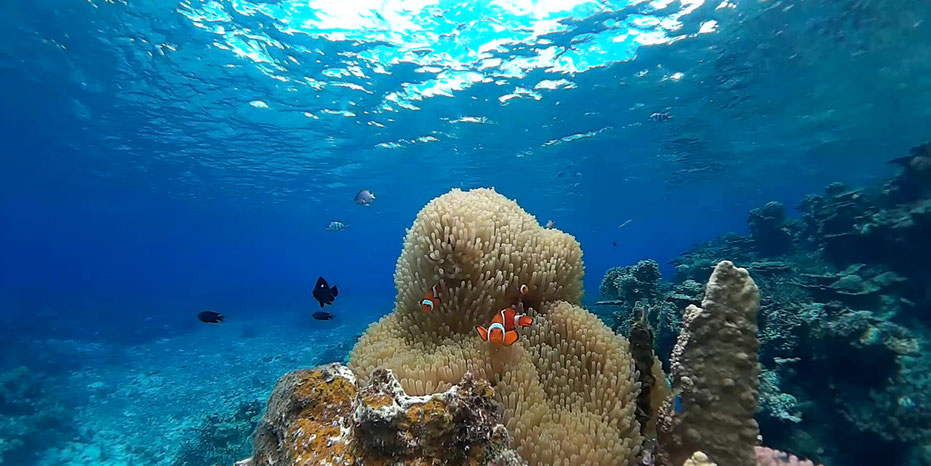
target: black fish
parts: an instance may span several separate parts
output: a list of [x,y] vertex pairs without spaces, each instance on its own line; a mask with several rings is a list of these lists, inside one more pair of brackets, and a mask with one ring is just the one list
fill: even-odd
[[199,320],[205,323],[217,324],[224,321],[224,316],[216,312],[212,311],[203,311],[198,314],[197,317]]
[[616,242],[612,242],[613,246],[616,247],[617,247],[617,243]]
[[312,294],[315,299],[320,303],[320,307],[323,308],[326,303],[332,305],[336,296],[338,296],[338,291],[336,286],[330,287],[325,279],[321,275],[318,279]]
[[333,315],[331,313],[323,311],[317,311],[312,314],[313,318],[317,320],[331,320],[333,319]]

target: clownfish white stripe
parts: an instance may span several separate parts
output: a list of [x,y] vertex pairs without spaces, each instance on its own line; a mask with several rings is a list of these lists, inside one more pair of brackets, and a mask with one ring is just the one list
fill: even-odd
[[504,326],[502,324],[498,323],[494,323],[490,325],[488,329],[489,333],[494,329],[498,328],[499,329],[503,332],[505,332]]
[[430,310],[432,310],[434,309],[434,305],[432,301],[428,299],[424,299],[422,302],[422,305],[429,306]]

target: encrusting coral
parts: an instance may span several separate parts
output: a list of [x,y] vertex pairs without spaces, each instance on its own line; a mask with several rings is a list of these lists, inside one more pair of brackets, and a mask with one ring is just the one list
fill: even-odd
[[298,370],[285,375],[276,385],[254,438],[255,456],[236,464],[255,466],[337,464],[349,465],[360,464],[496,464],[500,466],[516,466],[522,463],[516,452],[510,448],[507,430],[498,422],[500,417],[488,383],[467,377],[447,391],[429,396],[414,397],[406,395],[390,371],[380,370],[373,373],[369,385],[359,386],[350,371],[338,363],[311,370]]
[[691,305],[686,309],[683,328],[671,358],[671,384],[675,399],[664,404],[659,426],[657,463],[670,466],[683,464],[695,451],[703,451],[712,461],[730,466],[753,466],[755,462],[753,448],[757,441],[758,429],[754,416],[757,406],[757,379],[759,374],[757,328],[759,297],[757,287],[745,269],[738,268],[728,261],[722,261],[715,268],[708,282],[701,308]]
[[[581,299],[583,268],[579,243],[571,236],[554,229],[543,229],[532,215],[491,189],[454,190],[436,199],[423,208],[408,231],[395,273],[397,293],[395,311],[371,326],[353,350],[348,364],[359,379],[366,380],[375,368],[390,368],[408,394],[421,395],[447,390],[468,372],[491,383],[503,408],[503,419],[523,459],[533,464],[632,464],[639,454],[641,439],[635,412],[639,385],[626,340],[616,335],[595,316],[577,305]],[[517,302],[523,283],[529,288],[523,300],[534,322],[514,345],[505,347],[483,342],[475,332],[476,325],[486,325],[496,312]],[[439,282],[445,285],[439,304],[432,312],[423,313],[420,304],[425,292]]]

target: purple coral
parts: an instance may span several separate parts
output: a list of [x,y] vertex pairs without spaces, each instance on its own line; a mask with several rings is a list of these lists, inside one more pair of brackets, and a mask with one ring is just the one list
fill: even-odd
[[758,466],[821,466],[816,464],[809,460],[802,460],[794,455],[781,451],[761,446],[754,447],[756,460]]

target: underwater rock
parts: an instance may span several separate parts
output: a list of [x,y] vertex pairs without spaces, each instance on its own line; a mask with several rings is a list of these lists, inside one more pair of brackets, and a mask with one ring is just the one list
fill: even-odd
[[884,186],[883,195],[887,203],[894,204],[908,203],[921,199],[931,198],[931,143],[927,143],[911,149],[909,155],[890,161],[903,167],[901,172]]
[[461,382],[444,392],[425,396],[408,396],[390,370],[379,370],[372,374],[368,384],[359,387],[351,371],[337,363],[310,370],[298,370],[285,375],[277,383],[269,399],[267,409],[253,438],[255,452],[253,457],[240,463],[252,466],[328,464],[419,464],[423,465],[474,464],[523,465],[516,452],[509,447],[510,438],[500,419],[500,410],[489,384],[466,375]]
[[777,255],[785,253],[792,248],[793,236],[786,224],[785,208],[781,203],[773,201],[762,207],[750,211],[748,221],[751,237],[754,241],[756,247],[763,255]]
[[757,441],[758,427],[753,417],[757,407],[759,367],[757,361],[757,314],[759,307],[759,291],[746,270],[738,268],[726,260],[718,264],[709,280],[701,309],[693,305],[686,309],[684,326],[671,357],[671,380],[673,397],[663,405],[658,431],[658,450],[657,463],[663,465],[678,465],[684,463],[693,452],[701,451],[714,461],[731,466],[754,466],[753,447]]

